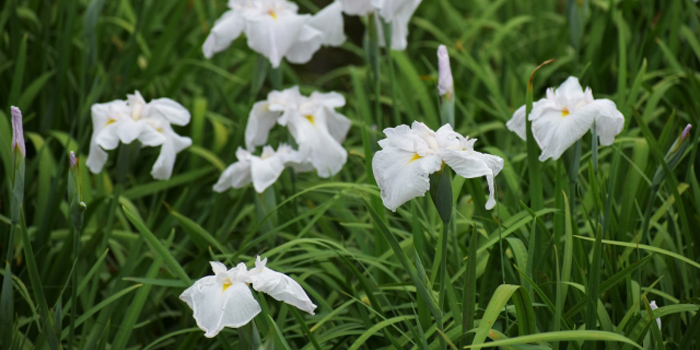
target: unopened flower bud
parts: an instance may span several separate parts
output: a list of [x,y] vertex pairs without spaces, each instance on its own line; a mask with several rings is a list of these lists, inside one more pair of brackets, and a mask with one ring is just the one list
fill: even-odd
[[684,141],[689,135],[690,129],[691,131],[692,125],[690,124],[688,124],[683,131],[681,137],[681,141]]
[[22,157],[26,157],[26,151],[24,139],[22,119],[22,115],[20,109],[17,107],[13,106],[11,107],[13,132],[12,147],[13,151],[17,147],[21,153]]
[[439,75],[438,80],[438,86],[439,94],[442,96],[447,94],[448,98],[452,96],[454,91],[453,84],[453,79],[450,64],[449,57],[447,49],[445,45],[440,45],[437,52],[438,60]]
[[77,161],[77,159],[75,155],[74,151],[70,151],[70,168],[75,168]]

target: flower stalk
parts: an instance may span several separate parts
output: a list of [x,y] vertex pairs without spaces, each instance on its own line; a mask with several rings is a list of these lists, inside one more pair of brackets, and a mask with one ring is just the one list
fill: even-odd
[[543,209],[544,207],[541,178],[537,153],[538,147],[533,135],[532,126],[532,121],[528,118],[533,108],[533,83],[535,75],[542,67],[555,61],[555,59],[551,59],[544,62],[534,69],[528,82],[526,96],[526,109],[525,113],[527,150],[528,170],[530,191],[530,204],[532,209],[536,211]]
[[[73,256],[74,266],[77,265],[79,254],[79,246],[83,225],[84,213],[86,209],[86,205],[83,201],[79,161],[74,152],[70,151],[70,157],[68,179],[68,193],[69,209],[73,226]],[[73,272],[72,277],[71,300],[72,310],[70,318],[69,337],[69,344],[73,344],[75,333],[75,323],[77,307],[78,274]]]

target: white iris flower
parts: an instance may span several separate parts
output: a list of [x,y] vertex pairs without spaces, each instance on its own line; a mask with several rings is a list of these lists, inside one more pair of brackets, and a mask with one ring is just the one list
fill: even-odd
[[175,101],[167,98],[156,99],[147,103],[137,90],[134,95],[128,95],[126,100],[116,100],[108,103],[94,104],[91,108],[93,125],[94,129],[91,140],[89,154],[86,164],[93,173],[99,173],[108,159],[108,153],[104,150],[112,150],[117,148],[120,142],[127,144],[137,140],[145,146],[161,146],[161,151],[151,172],[152,176],[156,179],[170,179],[177,153],[190,146],[192,142],[190,138],[181,136],[173,131],[171,124],[184,126],[188,124],[191,118],[188,110]]
[[292,2],[284,0],[229,0],[228,6],[230,10],[224,13],[215,23],[203,46],[203,53],[209,59],[216,53],[224,50],[245,31],[249,47],[269,59],[273,67],[278,68],[283,57],[290,62],[299,64],[308,62],[316,51],[323,45],[332,46],[340,46],[345,40],[341,3],[333,3],[314,15],[304,14],[298,14],[298,6]]
[[205,336],[211,338],[215,336],[225,327],[237,328],[246,325],[262,310],[247,285],[252,284],[253,289],[267,294],[277,300],[285,302],[313,315],[316,307],[299,284],[287,275],[270,269],[266,267],[267,259],[261,260],[258,255],[254,269],[248,270],[244,263],[239,263],[236,267],[227,270],[224,264],[214,261],[210,262],[214,275],[206,276],[198,280],[180,295],[180,299],[186,302],[193,311],[193,315],[199,328],[205,332]]
[[458,175],[468,178],[486,176],[489,184],[490,193],[486,208],[491,209],[495,204],[493,185],[493,179],[501,170],[503,166],[503,160],[499,157],[474,151],[473,145],[476,140],[465,138],[453,131],[449,124],[442,126],[436,133],[422,123],[415,120],[410,128],[406,125],[400,125],[394,128],[388,128],[383,131],[388,138],[378,141],[382,149],[375,154],[372,163],[373,171],[381,192],[381,196],[385,206],[393,212],[399,206],[413,198],[422,196],[428,191],[430,186],[429,175],[440,170],[444,163],[450,166]]
[[335,111],[335,108],[344,106],[346,101],[343,96],[335,92],[327,93],[314,92],[308,97],[304,96],[299,92],[299,88],[297,86],[281,91],[274,91],[269,94],[267,100],[256,103],[251,111],[245,133],[246,148],[250,149],[266,144],[269,132],[274,125],[278,124],[288,127],[291,133],[299,147],[299,152],[304,158],[302,163],[307,163],[317,170],[318,176],[325,178],[336,174],[341,170],[347,159],[347,151],[340,145],[344,140],[351,125],[350,120],[343,115]]
[[[374,13],[381,17],[384,21],[391,24],[392,28],[392,33],[391,48],[394,50],[405,50],[407,46],[408,24],[410,19],[422,0],[340,0],[343,6],[343,11],[349,15],[358,15],[362,16]],[[377,21],[380,45],[384,46],[384,39],[382,27],[377,16]]]
[[[615,136],[621,132],[624,124],[624,116],[618,111],[614,102],[608,99],[593,99],[592,90],[587,87],[584,92],[577,78],[572,76],[556,89],[551,88],[547,89],[547,97],[534,103],[529,118],[532,122],[532,129],[534,137],[542,151],[539,160],[544,161],[550,158],[556,160],[572,145],[582,137],[588,130],[592,129],[594,122],[600,145],[612,145]],[[506,125],[508,129],[514,132],[525,141],[526,134],[525,105],[514,112],[512,119]]]

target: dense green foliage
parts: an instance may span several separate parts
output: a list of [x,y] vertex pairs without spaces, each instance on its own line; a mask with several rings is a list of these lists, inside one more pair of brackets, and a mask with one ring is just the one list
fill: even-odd
[[[224,167],[234,161],[251,106],[279,84],[265,60],[250,50],[243,39],[207,61],[200,50],[212,23],[225,11],[226,1],[76,1],[5,0],[0,7],[0,178],[12,175],[10,105],[22,108],[28,152],[23,213],[11,251],[9,246],[11,182],[0,182],[0,254],[12,272],[11,293],[3,288],[2,300],[12,302],[13,312],[0,311],[4,332],[13,332],[13,346],[76,349],[220,349],[252,348],[258,343],[268,349],[437,349],[510,339],[502,348],[524,349],[523,343],[575,349],[700,348],[700,181],[696,173],[700,101],[700,5],[690,0],[491,1],[424,0],[411,21],[408,50],[381,53],[381,82],[376,86],[363,44],[364,24],[356,17],[346,17],[347,42],[340,48],[319,50],[308,65],[282,64],[282,87],[300,85],[305,94],[315,90],[342,92],[349,103],[339,110],[354,122],[344,146],[350,154],[343,170],[331,180],[288,171],[262,196],[250,186],[218,195],[211,189]],[[435,129],[440,126],[440,104],[436,88],[436,47],[448,45],[455,79],[456,131],[479,139],[477,150],[503,156],[506,168],[496,177],[498,205],[491,212],[484,209],[486,181],[453,178],[454,208],[443,251],[443,224],[429,196],[411,201],[393,213],[383,207],[368,165],[384,127],[420,120]],[[625,116],[625,127],[612,146],[592,149],[590,133],[558,161],[538,163],[544,207],[533,206],[526,143],[504,127],[514,110],[525,103],[528,78],[536,66],[549,58],[557,58],[534,76],[534,99],[573,74],[598,97],[612,98]],[[269,266],[297,279],[319,307],[313,317],[256,292],[264,310],[253,323],[237,330],[228,328],[212,340],[204,338],[179,294],[194,280],[211,273],[208,261],[252,264],[257,254],[270,258]],[[97,176],[84,167],[92,128],[90,105],[122,98],[136,89],[148,99],[170,97],[191,110],[192,122],[176,131],[193,139],[193,146],[180,154],[171,180],[154,181],[149,172],[159,149],[121,146]],[[68,196],[68,152],[78,153],[86,212],[76,260]],[[671,169],[663,158],[688,122],[694,125],[683,157]],[[298,0],[302,12],[314,12],[327,2]],[[441,254],[445,254],[449,283],[439,284]],[[77,304],[71,303],[72,276],[77,276]],[[652,315],[648,303],[653,299],[661,307]],[[286,140],[289,136],[278,130],[272,139]]]

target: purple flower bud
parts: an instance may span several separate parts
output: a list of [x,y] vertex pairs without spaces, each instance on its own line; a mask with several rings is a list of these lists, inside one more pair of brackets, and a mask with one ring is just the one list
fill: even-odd
[[447,94],[449,98],[453,93],[453,79],[450,64],[449,57],[447,49],[445,45],[440,45],[437,52],[438,60],[439,75],[438,82],[438,88],[440,96]]
[[18,147],[23,157],[26,157],[26,151],[24,139],[22,119],[22,115],[20,109],[17,107],[13,106],[11,107],[13,132],[12,147],[13,151],[17,147]]
[[70,166],[71,168],[75,168],[77,161],[77,159],[74,152],[72,151],[70,151]]
[[681,141],[685,140],[689,135],[690,129],[691,131],[692,125],[690,124],[688,124],[683,131],[681,137]]

